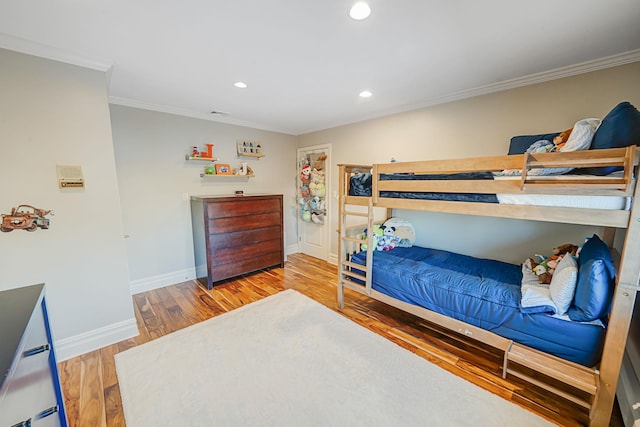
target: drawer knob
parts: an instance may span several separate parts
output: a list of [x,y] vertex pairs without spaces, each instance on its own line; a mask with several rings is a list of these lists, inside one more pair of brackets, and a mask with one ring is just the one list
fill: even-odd
[[23,356],[26,357],[32,356],[49,350],[50,347],[48,343],[47,344],[37,347],[27,350],[23,352]]
[[58,405],[56,405],[43,411],[36,415],[36,419],[41,419],[53,414],[57,413],[59,409]]
[[13,426],[10,427],[31,427],[31,419],[30,419],[23,421],[13,425]]

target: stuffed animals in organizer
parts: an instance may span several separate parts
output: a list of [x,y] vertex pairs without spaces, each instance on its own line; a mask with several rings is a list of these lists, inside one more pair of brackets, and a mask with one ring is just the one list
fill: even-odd
[[311,154],[302,158],[300,162],[300,175],[298,195],[298,201],[300,217],[303,221],[310,222],[317,224],[323,224],[326,216],[326,197],[325,174],[325,163],[327,156],[323,154]]
[[570,256],[577,256],[579,246],[570,243],[569,243],[553,248],[551,256],[546,257],[536,254],[538,261],[533,258],[528,258],[525,262],[525,266],[536,274],[541,284],[550,284],[554,272],[561,259],[568,254]]

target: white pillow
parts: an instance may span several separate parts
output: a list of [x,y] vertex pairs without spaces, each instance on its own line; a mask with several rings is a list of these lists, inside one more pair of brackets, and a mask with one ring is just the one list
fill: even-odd
[[576,122],[569,136],[565,145],[559,150],[563,152],[580,151],[589,149],[594,135],[602,120],[595,118],[588,118]]
[[397,239],[395,246],[398,247],[412,247],[416,239],[414,227],[410,222],[403,219],[393,217],[387,220],[383,225],[387,227],[395,227],[394,234]]
[[575,293],[578,275],[578,265],[575,259],[570,254],[566,254],[562,259],[557,266],[552,278],[550,285],[550,291],[551,297],[557,309],[557,314],[562,315],[566,314],[573,300]]

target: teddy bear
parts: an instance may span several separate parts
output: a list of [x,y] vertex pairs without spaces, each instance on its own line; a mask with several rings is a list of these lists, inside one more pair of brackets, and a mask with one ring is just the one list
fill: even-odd
[[569,243],[558,246],[552,249],[552,255],[549,257],[545,257],[536,254],[540,261],[536,262],[533,258],[530,258],[525,261],[527,265],[538,277],[541,284],[550,284],[556,268],[562,258],[568,254],[571,256],[575,256],[579,246]]
[[324,170],[319,170],[315,168],[311,170],[311,181],[315,183],[324,183],[325,179],[325,174]]
[[557,136],[553,138],[553,142],[555,150],[553,151],[561,151],[561,150],[565,145],[573,129],[573,127],[562,132]]
[[574,244],[568,243],[569,244],[564,244],[559,246],[552,249],[552,254],[555,255],[563,255],[568,253],[574,256],[576,256],[579,248],[578,246]]

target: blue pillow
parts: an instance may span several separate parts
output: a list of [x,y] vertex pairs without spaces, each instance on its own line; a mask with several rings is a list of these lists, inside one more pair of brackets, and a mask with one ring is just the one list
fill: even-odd
[[612,299],[615,283],[615,270],[608,247],[595,233],[585,244],[580,253],[578,261],[579,267],[575,296],[572,305],[568,310],[568,314],[571,320],[585,322],[603,318],[608,314]]
[[[632,145],[640,145],[640,112],[629,102],[625,101],[620,103],[611,110],[605,117],[594,135],[590,149],[622,148]],[[618,167],[599,167],[595,168],[583,168],[583,172],[596,175],[605,175],[621,168]]]
[[515,154],[521,154],[525,153],[528,148],[535,142],[541,140],[547,140],[552,142],[554,137],[560,135],[560,131],[555,133],[544,134],[538,135],[527,135],[515,136],[511,138],[508,154],[510,155]]

